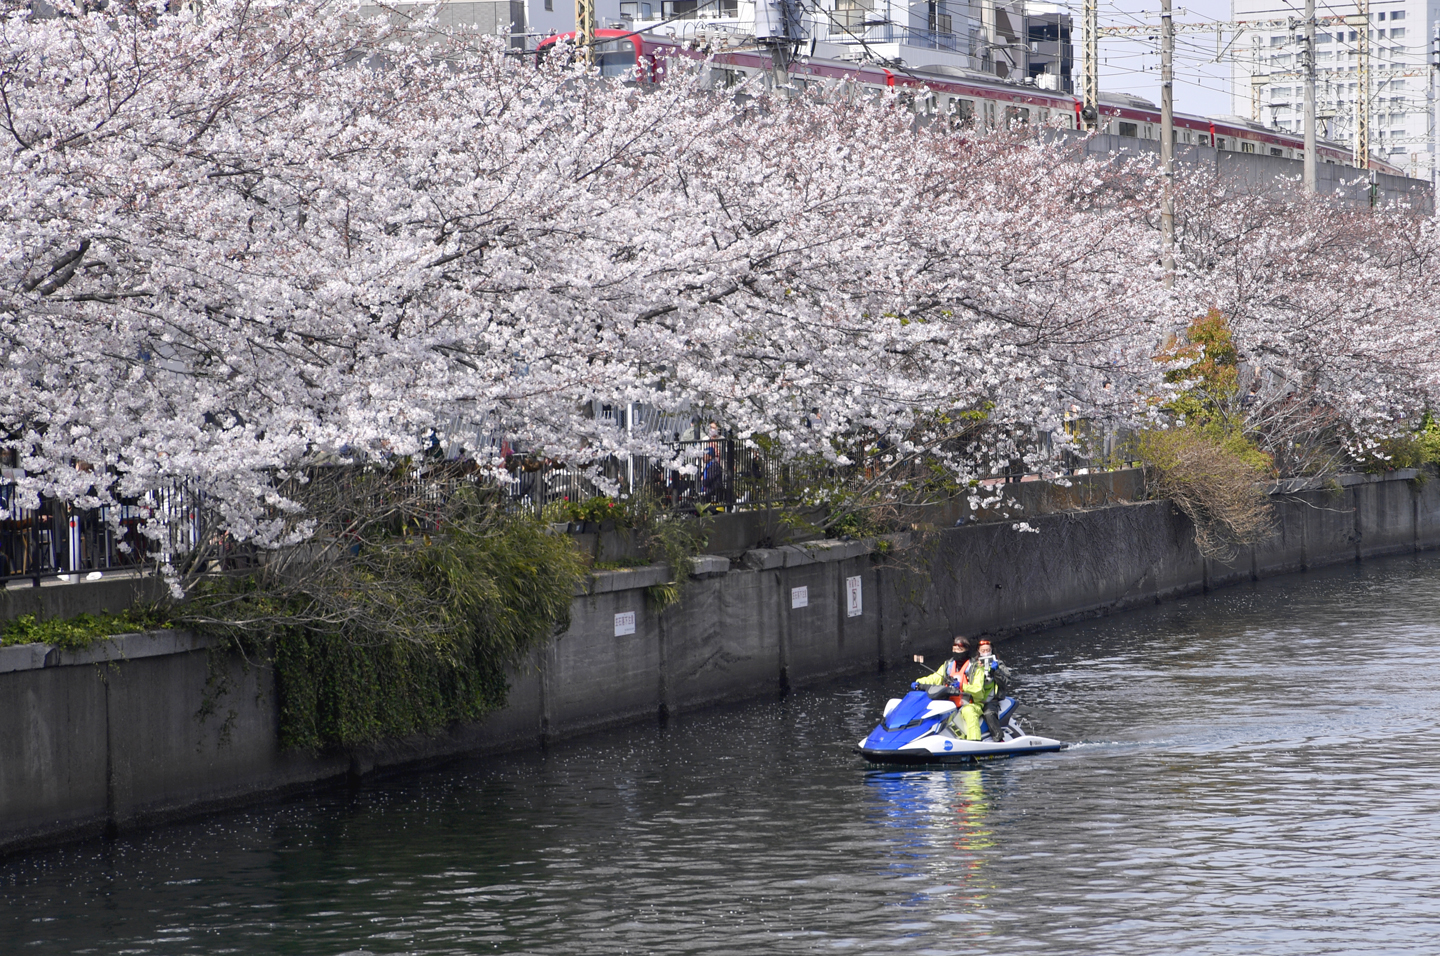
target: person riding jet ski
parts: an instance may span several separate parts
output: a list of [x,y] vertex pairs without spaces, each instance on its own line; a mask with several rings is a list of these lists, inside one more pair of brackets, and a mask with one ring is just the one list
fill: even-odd
[[1000,701],[1006,696],[1004,687],[1013,675],[1010,669],[994,656],[991,642],[987,638],[979,641],[978,656],[966,665],[961,690],[965,700],[959,709],[967,740],[981,740],[980,726],[982,715],[991,733],[992,739],[998,742],[1004,740],[999,718]]
[[[960,737],[964,732],[963,726],[960,722],[961,710],[966,700],[961,688],[965,681],[965,673],[971,661],[970,641],[965,637],[957,634],[952,643],[952,657],[943,663],[932,673],[914,681],[917,688],[926,689],[932,699],[950,698],[958,708],[949,721],[952,730]],[[966,739],[980,739],[977,719],[975,737]]]

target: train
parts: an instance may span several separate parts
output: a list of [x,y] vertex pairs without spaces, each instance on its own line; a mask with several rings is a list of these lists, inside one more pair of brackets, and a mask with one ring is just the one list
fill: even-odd
[[[917,114],[959,125],[993,129],[1035,124],[1085,130],[1083,100],[1071,94],[1003,80],[974,71],[945,66],[908,68],[799,55],[788,66],[788,83],[792,88],[848,89],[848,96],[893,91],[905,98]],[[741,33],[698,29],[659,36],[638,30],[596,29],[592,61],[602,75],[629,78],[640,84],[662,83],[667,62],[676,57],[709,59],[709,81],[717,86],[736,86],[755,75],[768,83],[775,74],[771,52]],[[1232,115],[1201,116],[1175,112],[1173,119],[1176,146],[1212,147],[1218,150],[1291,159],[1304,159],[1304,137]],[[1161,129],[1160,108],[1144,98],[1127,93],[1101,93],[1096,124],[1101,132],[1158,143]],[[1317,140],[1316,162],[1357,167],[1354,151],[1340,143]],[[561,41],[575,41],[575,32],[552,35],[536,44],[536,58],[547,56]],[[1369,168],[1403,176],[1400,168],[1372,156]]]

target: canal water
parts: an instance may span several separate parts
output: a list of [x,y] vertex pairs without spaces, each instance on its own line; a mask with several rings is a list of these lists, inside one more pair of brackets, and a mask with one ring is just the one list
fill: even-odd
[[776,699],[560,742],[545,752],[478,760],[408,777],[288,799],[191,823],[0,860],[0,954],[918,953],[1435,953],[1440,941],[1440,748],[1434,728],[1440,695],[1440,558],[1385,560],[1279,579],[1007,641],[998,650],[1022,677],[1021,691],[1032,729],[1076,742],[1070,750],[966,768],[898,772],[867,769],[850,751],[912,669],[841,681]]

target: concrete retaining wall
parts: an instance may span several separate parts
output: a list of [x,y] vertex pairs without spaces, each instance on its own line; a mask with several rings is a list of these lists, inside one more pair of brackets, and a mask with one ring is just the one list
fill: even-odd
[[[128,635],[78,654],[36,644],[0,650],[0,850],[144,824],[327,779],[464,753],[516,748],[721,701],[777,694],[789,687],[906,660],[912,652],[940,652],[953,632],[1009,634],[1087,615],[1106,613],[1234,582],[1339,562],[1440,546],[1440,485],[1403,472],[1384,478],[1352,477],[1336,488],[1291,481],[1276,488],[1277,522],[1273,537],[1224,566],[1199,557],[1187,521],[1164,502],[1126,502],[1123,481],[1081,482],[1073,490],[1015,489],[1037,534],[1015,531],[1010,522],[966,523],[910,548],[902,535],[887,556],[860,542],[826,542],[750,550],[737,559],[698,557],[682,603],[659,613],[646,603],[644,589],[669,577],[660,567],[600,573],[574,602],[572,627],[512,676],[510,704],[487,721],[360,751],[313,756],[279,750],[273,673],[182,633]],[[1062,513],[1036,513],[1068,496],[1071,504],[1102,500],[1116,503]],[[931,571],[925,593],[912,595],[907,564]],[[859,581],[859,607],[852,603],[847,581]]]

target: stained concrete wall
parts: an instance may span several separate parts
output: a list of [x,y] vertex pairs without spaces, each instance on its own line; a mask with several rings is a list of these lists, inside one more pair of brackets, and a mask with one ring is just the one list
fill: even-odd
[[[730,700],[780,694],[784,688],[906,660],[912,652],[939,652],[953,632],[1009,634],[1087,615],[1101,614],[1240,581],[1338,562],[1440,546],[1440,484],[1404,471],[1386,478],[1352,477],[1339,486],[1287,481],[1273,489],[1277,518],[1273,536],[1226,564],[1204,560],[1195,549],[1188,522],[1166,503],[1125,501],[1132,488],[1115,480],[1080,482],[1073,489],[1013,488],[1037,533],[1017,532],[1010,522],[966,523],[908,548],[903,536],[891,539],[892,553],[882,556],[864,542],[826,542],[751,550],[733,562],[725,557],[698,557],[682,603],[659,612],[646,602],[645,588],[669,578],[663,567],[599,573],[574,603],[572,627],[512,674],[510,704],[484,722],[362,750],[315,756],[279,750],[273,675],[267,667],[242,660],[181,632],[126,636],[77,654],[34,644],[0,651],[0,850],[134,826],[324,780],[453,755],[534,746],[554,738]],[[905,566],[929,568],[929,585],[915,595]],[[1112,503],[1061,513],[1040,513],[1060,501]],[[846,582],[860,579],[860,607],[852,616]],[[633,634],[616,624],[620,614],[634,614]],[[792,592],[803,586],[808,600],[797,608]]]

